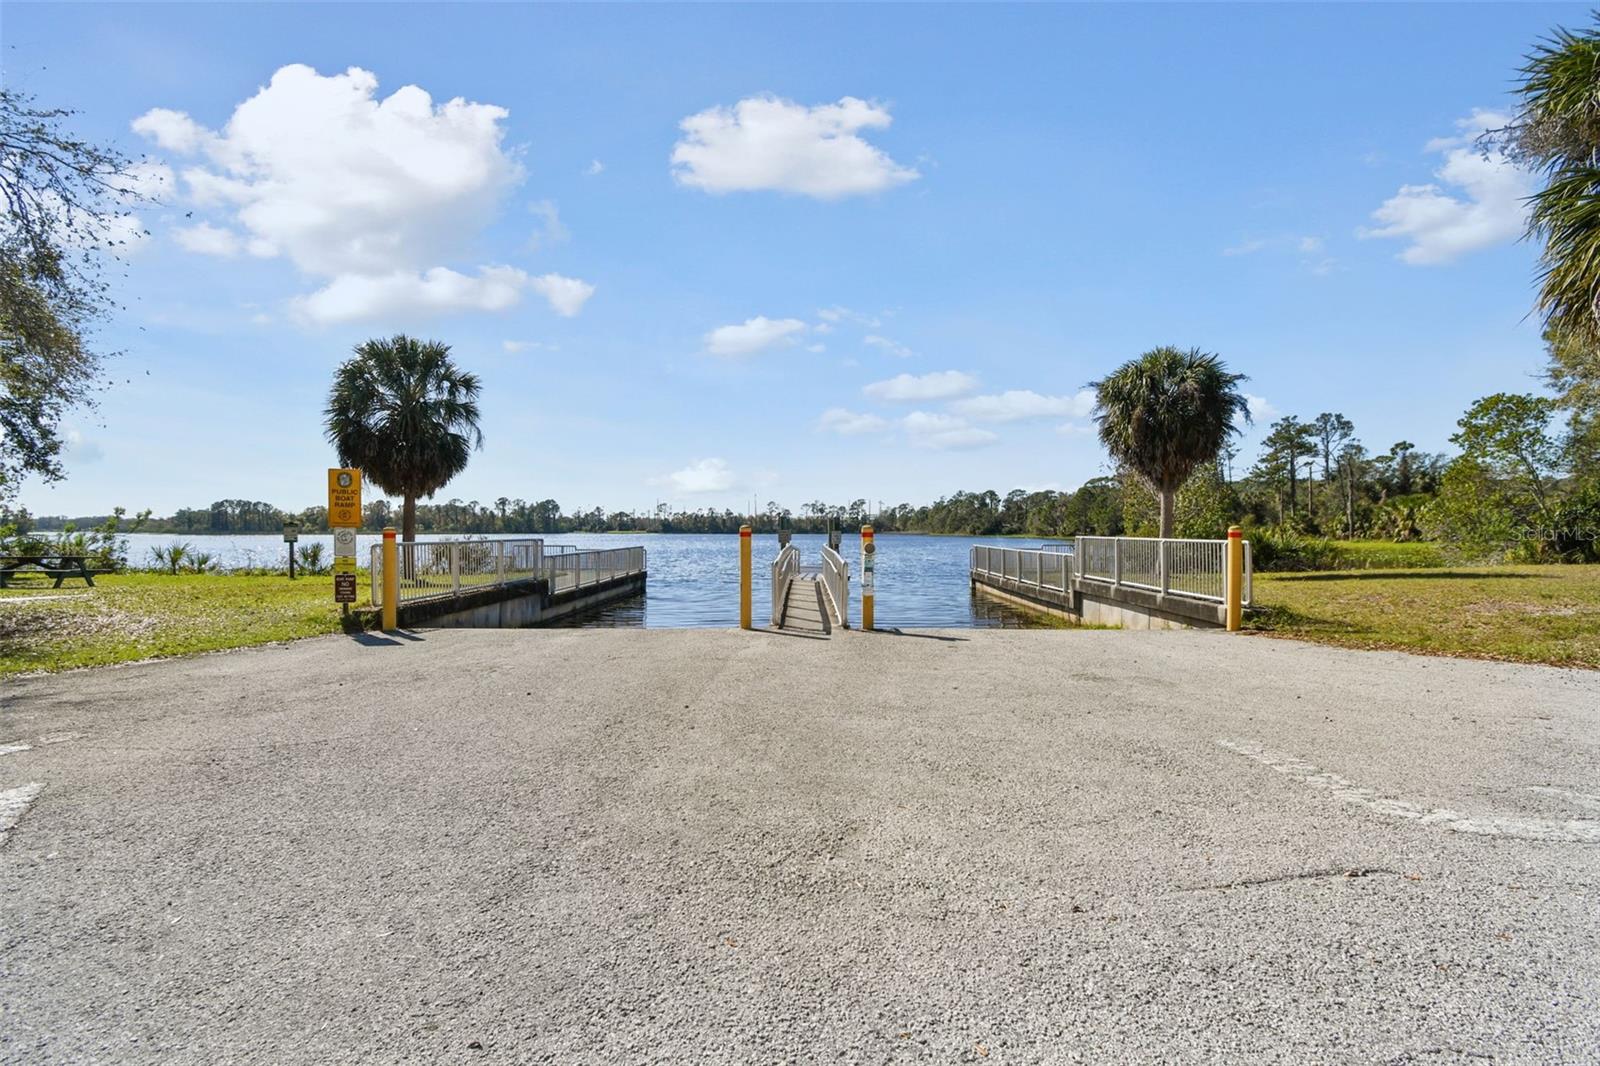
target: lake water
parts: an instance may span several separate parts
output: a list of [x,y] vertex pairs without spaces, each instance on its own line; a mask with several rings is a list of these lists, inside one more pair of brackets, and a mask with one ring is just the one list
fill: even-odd
[[[587,626],[722,627],[738,625],[738,536],[730,535],[670,534],[559,534],[543,537],[547,544],[570,544],[583,549],[643,545],[648,551],[649,578],[645,594],[572,620],[571,624]],[[1040,541],[879,533],[877,543],[875,623],[880,627],[1026,627],[1038,619],[972,593],[968,580],[969,548],[974,543],[1036,549]],[[136,566],[151,566],[151,549],[180,541],[213,555],[222,567],[283,566],[285,547],[277,534],[227,536],[131,534],[129,560]],[[754,571],[753,612],[756,624],[765,624],[770,613],[770,566],[779,550],[775,534],[760,534],[753,538]],[[860,536],[847,534],[840,550],[851,566],[852,621],[859,623]],[[793,539],[806,565],[817,565],[825,536],[798,533]],[[358,556],[365,567],[379,535],[358,536]],[[321,541],[331,558],[332,536],[302,533],[300,545]]]

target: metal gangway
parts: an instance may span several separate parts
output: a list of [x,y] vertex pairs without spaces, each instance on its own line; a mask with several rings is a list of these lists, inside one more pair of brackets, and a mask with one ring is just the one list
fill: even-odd
[[849,565],[833,546],[825,546],[821,549],[820,564],[813,566],[803,565],[799,549],[791,543],[783,545],[771,568],[771,624],[773,628],[829,636],[834,628],[849,629]]

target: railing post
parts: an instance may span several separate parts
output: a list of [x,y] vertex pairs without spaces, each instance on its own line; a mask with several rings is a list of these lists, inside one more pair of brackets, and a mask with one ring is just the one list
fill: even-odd
[[1113,582],[1114,586],[1120,586],[1122,574],[1122,554],[1121,550],[1122,544],[1121,538],[1115,538],[1113,541]]
[[451,542],[448,546],[449,552],[452,594],[459,596],[460,590],[460,565],[459,542]]
[[398,628],[398,617],[397,613],[399,594],[398,551],[395,540],[396,532],[395,527],[389,526],[383,529],[382,552],[383,596],[382,609],[382,626],[384,630],[391,631]]
[[496,541],[496,584],[504,585],[506,578],[505,545],[503,541]]
[[1169,591],[1168,576],[1169,569],[1167,555],[1167,550],[1169,542],[1165,539],[1158,539],[1157,564],[1158,571],[1157,582],[1161,594],[1165,595]]
[[1226,627],[1228,631],[1239,631],[1242,623],[1243,563],[1244,552],[1241,527],[1235,525],[1228,528],[1225,593],[1226,607]]

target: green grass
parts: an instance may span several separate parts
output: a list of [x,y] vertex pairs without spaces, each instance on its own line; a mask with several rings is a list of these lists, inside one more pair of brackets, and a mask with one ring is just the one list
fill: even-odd
[[[292,582],[283,576],[169,575],[136,573],[96,577],[95,589],[73,582],[56,591],[46,586],[0,590],[0,675],[113,664],[155,657],[189,654],[340,632],[343,626],[329,576],[300,578]],[[358,575],[358,609],[366,606],[367,577]]]
[[1268,633],[1357,648],[1376,648],[1600,669],[1600,566],[1505,566],[1343,571],[1254,575],[1254,598],[1258,609],[1248,628]]
[[1391,569],[1441,567],[1448,564],[1438,544],[1426,542],[1410,542],[1402,543],[1379,540],[1350,540],[1332,542],[1340,561],[1339,569]]

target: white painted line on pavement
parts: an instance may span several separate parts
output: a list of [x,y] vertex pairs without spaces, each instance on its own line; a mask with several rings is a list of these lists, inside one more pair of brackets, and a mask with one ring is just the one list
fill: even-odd
[[32,746],[26,743],[15,743],[11,744],[0,744],[0,756],[31,750]]
[[1401,800],[1383,796],[1375,790],[1359,786],[1339,775],[1286,753],[1274,751],[1252,743],[1219,738],[1217,744],[1312,787],[1325,790],[1345,801],[1355,803],[1380,813],[1469,834],[1513,837],[1520,839],[1580,843],[1600,843],[1600,821],[1583,819],[1561,820],[1506,817],[1471,817],[1451,809],[1425,808]]
[[60,732],[43,735],[37,738],[39,744],[53,744],[71,741],[82,738],[85,734],[78,732],[72,732]]
[[0,791],[0,846],[5,843],[10,830],[14,827],[44,788],[43,783],[32,783],[9,789]]

